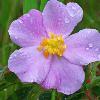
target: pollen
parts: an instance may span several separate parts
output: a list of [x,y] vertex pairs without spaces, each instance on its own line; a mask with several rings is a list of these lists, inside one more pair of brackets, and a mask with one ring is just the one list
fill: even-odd
[[43,54],[47,59],[49,55],[53,55],[62,56],[66,48],[66,46],[64,42],[64,40],[62,36],[63,35],[52,34],[54,33],[49,33],[49,38],[43,38],[39,46],[38,45],[38,50],[41,51],[43,51]]

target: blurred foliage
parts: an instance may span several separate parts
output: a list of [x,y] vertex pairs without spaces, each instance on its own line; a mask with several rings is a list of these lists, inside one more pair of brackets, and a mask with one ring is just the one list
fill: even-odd
[[[45,5],[48,0],[0,0],[0,100],[42,100],[55,100],[53,99],[60,100],[100,100],[100,64],[99,62],[93,63],[89,65],[84,69],[86,73],[86,79],[84,83],[82,88],[77,92],[69,96],[60,93],[56,93],[55,98],[52,98],[52,91],[54,90],[46,90],[41,87],[37,84],[36,83],[32,84],[25,83],[21,83],[14,73],[9,72],[9,71],[7,68],[7,63],[9,56],[15,49],[19,48],[19,47],[12,43],[9,37],[8,33],[8,29],[11,22],[19,17],[24,13],[28,12],[30,9],[34,8],[39,10],[42,11]],[[95,28],[100,31],[100,0],[58,0],[60,1],[66,4],[66,3],[71,2],[76,2],[83,8],[84,12],[84,14],[83,21],[78,24],[73,33],[79,31],[80,29],[87,28]]]

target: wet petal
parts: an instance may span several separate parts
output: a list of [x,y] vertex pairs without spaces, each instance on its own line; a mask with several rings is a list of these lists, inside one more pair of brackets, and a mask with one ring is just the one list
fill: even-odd
[[37,82],[39,83],[43,81],[46,76],[46,75],[48,72],[50,64],[50,58],[46,59],[41,52],[40,52],[35,48],[37,47],[26,47],[28,48],[23,48],[19,50],[17,50],[13,53],[11,55],[8,62],[8,67],[10,70],[11,71],[17,74],[17,75],[22,82]]
[[63,58],[54,57],[52,60],[52,65],[51,63],[50,71],[47,76],[45,80],[42,85],[46,88],[53,88],[58,90],[58,91],[68,95],[73,93],[80,89],[84,80],[84,72],[82,68],[82,66],[75,65],[70,63],[64,58],[62,57]]
[[64,55],[70,62],[81,65],[86,65],[92,62],[99,61],[100,61],[100,34],[97,30],[93,29],[84,29],[82,30],[77,33],[72,35],[67,38],[66,38],[65,42],[66,41],[67,48],[65,53],[64,54]]
[[63,4],[56,0],[52,0],[48,1],[48,2],[45,8],[44,9],[43,14],[43,18],[44,24],[48,32],[52,32],[58,34],[62,34],[66,35],[64,34],[68,35],[72,32],[74,28],[77,24],[78,23],[82,20],[83,15],[83,11],[81,7],[76,3],[69,3],[66,5]]
[[33,9],[34,10],[32,10],[28,13],[23,15],[23,16],[16,20],[12,22],[12,23],[9,29],[9,33],[10,37],[12,40],[14,42],[20,46],[23,47],[31,46],[36,44],[40,42],[41,38],[47,35],[45,31],[45,29],[43,25],[43,20],[41,12],[38,11]]

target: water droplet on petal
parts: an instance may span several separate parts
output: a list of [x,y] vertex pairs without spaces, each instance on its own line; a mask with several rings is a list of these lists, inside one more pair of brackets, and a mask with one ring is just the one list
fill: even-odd
[[96,48],[95,51],[99,51],[99,48]]
[[72,9],[74,10],[78,9],[74,6],[72,6]]
[[89,50],[88,46],[86,49],[87,50]]
[[65,23],[69,23],[71,21],[67,18],[65,18]]
[[19,23],[23,23],[24,22],[20,19],[19,18]]
[[16,37],[15,35],[15,39],[18,39],[17,35]]
[[94,46],[92,45],[94,44],[90,43],[88,44],[90,48]]
[[72,17],[76,16],[76,15],[78,12],[77,8],[72,6],[72,7],[69,8],[69,10],[66,8],[70,16]]
[[76,14],[76,12],[74,11],[68,11],[69,15],[72,17],[74,17]]
[[100,58],[100,53],[98,56],[99,60]]
[[13,56],[16,57],[16,54]]

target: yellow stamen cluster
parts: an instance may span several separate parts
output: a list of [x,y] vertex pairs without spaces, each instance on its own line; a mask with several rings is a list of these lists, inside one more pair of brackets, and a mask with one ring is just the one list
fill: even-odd
[[47,58],[49,55],[49,54],[53,55],[57,54],[55,55],[62,56],[64,51],[65,51],[66,47],[65,42],[64,44],[64,40],[62,36],[63,35],[58,35],[51,33],[50,32],[50,37],[48,38],[44,38],[40,44],[38,48],[39,51],[43,51],[44,56]]

